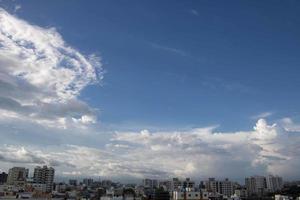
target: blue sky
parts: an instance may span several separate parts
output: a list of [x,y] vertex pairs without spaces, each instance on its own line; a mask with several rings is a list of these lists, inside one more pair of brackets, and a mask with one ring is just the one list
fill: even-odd
[[[70,2],[54,1],[48,2],[26,1],[17,15],[35,24],[47,27],[55,26],[68,43],[85,53],[96,52],[101,55],[104,69],[106,73],[102,85],[91,86],[85,89],[81,95],[92,106],[100,109],[102,123],[114,124],[125,123],[129,126],[139,124],[161,128],[214,125],[219,124],[221,130],[250,129],[252,125],[251,116],[266,112],[272,112],[276,118],[290,115],[299,119],[299,93],[295,91],[299,88],[299,53],[300,18],[298,13],[300,4],[296,1],[275,1],[271,3],[267,1],[166,1],[162,2],[150,1],[132,1],[128,2],[106,1],[78,1]],[[12,9],[16,3],[4,3],[3,4]]]
[[[57,0],[47,1],[30,0],[26,1],[9,1],[1,0],[0,6],[16,18],[46,29],[54,27],[56,33],[60,34],[64,42],[85,56],[94,54],[101,64],[90,73],[95,73],[99,80],[98,84],[91,84],[97,77],[81,75],[85,82],[84,87],[77,90],[75,95],[77,110],[68,112],[73,121],[94,121],[94,119],[77,117],[94,114],[97,120],[87,132],[139,132],[145,129],[164,135],[161,131],[165,131],[169,134],[173,131],[190,131],[200,127],[215,127],[212,132],[219,132],[226,134],[241,132],[251,132],[259,119],[269,121],[263,125],[277,123],[284,127],[279,130],[288,128],[298,131],[300,118],[299,90],[300,38],[300,2],[296,1],[181,1],[113,1],[109,0],[99,1],[61,1]],[[95,143],[103,144],[100,149],[111,140],[106,138],[119,136],[100,136],[106,139],[93,140],[96,136],[81,136],[70,139],[61,143],[96,147]],[[24,129],[32,135],[32,128],[25,129],[22,125],[19,129]],[[12,98],[24,105],[24,99]],[[32,79],[25,77],[30,84],[36,84]],[[265,164],[260,172],[267,172]],[[14,144],[14,139],[9,139],[7,143]],[[3,130],[10,126],[3,122],[4,126]],[[60,112],[59,119],[65,119]],[[39,113],[43,118],[46,113]],[[43,140],[46,136],[38,136]],[[121,144],[129,142],[125,139]],[[46,116],[47,121],[52,116]],[[11,76],[16,75],[10,71]],[[54,79],[59,80],[58,76]]]

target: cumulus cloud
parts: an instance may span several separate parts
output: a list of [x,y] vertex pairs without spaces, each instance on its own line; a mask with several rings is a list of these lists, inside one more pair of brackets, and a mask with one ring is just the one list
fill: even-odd
[[48,126],[52,126],[64,128],[74,124],[85,124],[95,122],[95,110],[91,109],[88,105],[78,99],[80,93],[87,85],[95,83],[102,78],[100,58],[94,55],[85,56],[75,49],[66,44],[61,35],[53,28],[44,28],[31,24],[12,15],[0,8],[0,114],[0,119],[12,118],[34,122]]
[[[298,170],[300,166],[299,147],[300,137],[298,132],[289,132],[281,125],[274,124],[270,125],[263,118],[257,121],[252,131],[245,131],[230,133],[216,132],[213,127],[194,129],[186,131],[158,132],[152,132],[145,130],[138,132],[116,132],[103,148],[98,148],[74,145],[67,145],[54,148],[50,150],[28,150],[23,147],[16,148],[9,148],[9,150],[1,149],[0,157],[4,160],[4,158],[9,158],[13,154],[15,159],[20,159],[20,162],[24,163],[24,159],[29,163],[35,162],[37,163],[42,162],[47,163],[60,161],[58,173],[70,176],[74,175],[89,176],[127,177],[144,178],[142,177],[163,178],[167,178],[175,176],[184,177],[207,177],[211,176],[239,178],[249,175],[258,174],[265,174],[269,173],[281,175],[288,178],[299,178]],[[30,156],[31,154],[25,152],[34,152],[35,157]]]

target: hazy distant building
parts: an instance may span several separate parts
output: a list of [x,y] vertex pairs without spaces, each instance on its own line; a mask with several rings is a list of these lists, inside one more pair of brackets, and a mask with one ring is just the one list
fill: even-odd
[[246,178],[245,179],[245,183],[248,193],[249,196],[263,196],[265,192],[266,188],[266,178],[262,176],[254,176]]
[[215,180],[215,178],[209,178],[208,180],[204,182],[205,188],[208,189],[206,190],[215,194],[221,194],[226,196],[229,197],[234,194],[234,184],[233,182],[228,180],[229,179],[221,180]]
[[[85,178],[84,180],[83,178],[83,184],[86,186],[91,186],[93,183],[94,182],[93,179],[89,178]],[[104,180],[103,184],[107,183],[105,181]],[[109,184],[108,183],[108,185],[109,185]]]
[[4,172],[3,171],[0,175],[0,184],[3,184],[7,182],[7,180],[8,174]]
[[73,186],[77,186],[77,180],[75,179],[70,179],[69,181],[69,185]]
[[20,185],[25,184],[27,177],[28,179],[28,174],[29,170],[23,167],[14,167],[10,169],[9,168],[9,172],[7,178],[7,183],[10,185]]
[[171,184],[171,189],[172,191],[181,190],[182,186],[182,182],[178,179],[180,178],[173,178]]
[[238,198],[244,199],[248,197],[247,189],[245,188],[236,188],[234,194],[236,197],[240,197]]
[[269,192],[273,192],[280,191],[283,187],[283,182],[282,178],[278,176],[268,175],[266,178],[266,184],[268,191]]
[[166,181],[160,181],[159,184],[159,189],[161,187],[166,191],[171,191],[172,189],[172,181],[168,180],[164,180]]
[[33,179],[34,183],[45,184],[46,184],[46,190],[47,192],[51,192],[52,190],[54,178],[55,172],[54,168],[45,166],[41,167],[39,166],[34,169],[34,174]]
[[158,180],[152,179],[143,179],[143,185],[145,188],[149,188],[153,189],[154,188],[158,188],[159,184]]
[[194,188],[195,187],[195,183],[193,180],[192,182],[190,178],[186,178],[182,183],[182,187],[190,190]]

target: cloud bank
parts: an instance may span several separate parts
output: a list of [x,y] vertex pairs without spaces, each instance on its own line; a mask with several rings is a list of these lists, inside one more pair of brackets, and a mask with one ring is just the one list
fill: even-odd
[[12,119],[25,120],[30,122],[42,124],[46,126],[52,126],[66,128],[67,126],[76,124],[82,125],[95,122],[96,118],[95,111],[77,98],[83,88],[98,81],[102,78],[100,58],[94,55],[85,56],[73,48],[66,44],[62,37],[54,28],[44,28],[30,24],[12,15],[0,8],[0,119]]
[[[196,177],[200,178],[212,176],[223,177],[229,177],[238,179],[247,175],[260,174],[277,174],[289,178],[299,178],[298,170],[300,166],[299,145],[300,139],[299,132],[291,132],[287,130],[284,123],[270,125],[263,119],[259,119],[254,127],[253,131],[249,131],[229,133],[227,132],[223,133],[215,132],[213,127],[194,129],[188,131],[168,132],[150,132],[146,130],[138,132],[117,132],[111,138],[103,147],[99,148],[76,145],[65,145],[44,150],[21,146],[7,146],[0,149],[0,159],[4,162],[25,163],[32,165],[43,163],[48,164],[55,164],[58,169],[58,174],[72,176],[100,176],[118,178],[123,177],[144,178],[142,177],[161,178],[167,178],[175,176],[184,177]],[[10,160],[11,156],[15,159]]]

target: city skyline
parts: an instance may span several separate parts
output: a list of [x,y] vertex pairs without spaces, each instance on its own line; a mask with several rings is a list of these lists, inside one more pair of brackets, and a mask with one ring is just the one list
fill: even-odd
[[226,1],[164,1],[133,1],[127,2],[107,1],[51,1],[41,2],[36,0],[18,1],[1,0],[0,7],[0,172],[7,171],[13,166],[22,166],[32,169],[39,164],[55,167],[57,177],[107,177],[111,179],[132,180],[180,177],[206,178],[211,177],[240,180],[253,175],[278,175],[287,180],[300,180],[300,146],[299,81],[300,67],[299,43],[300,1]]

